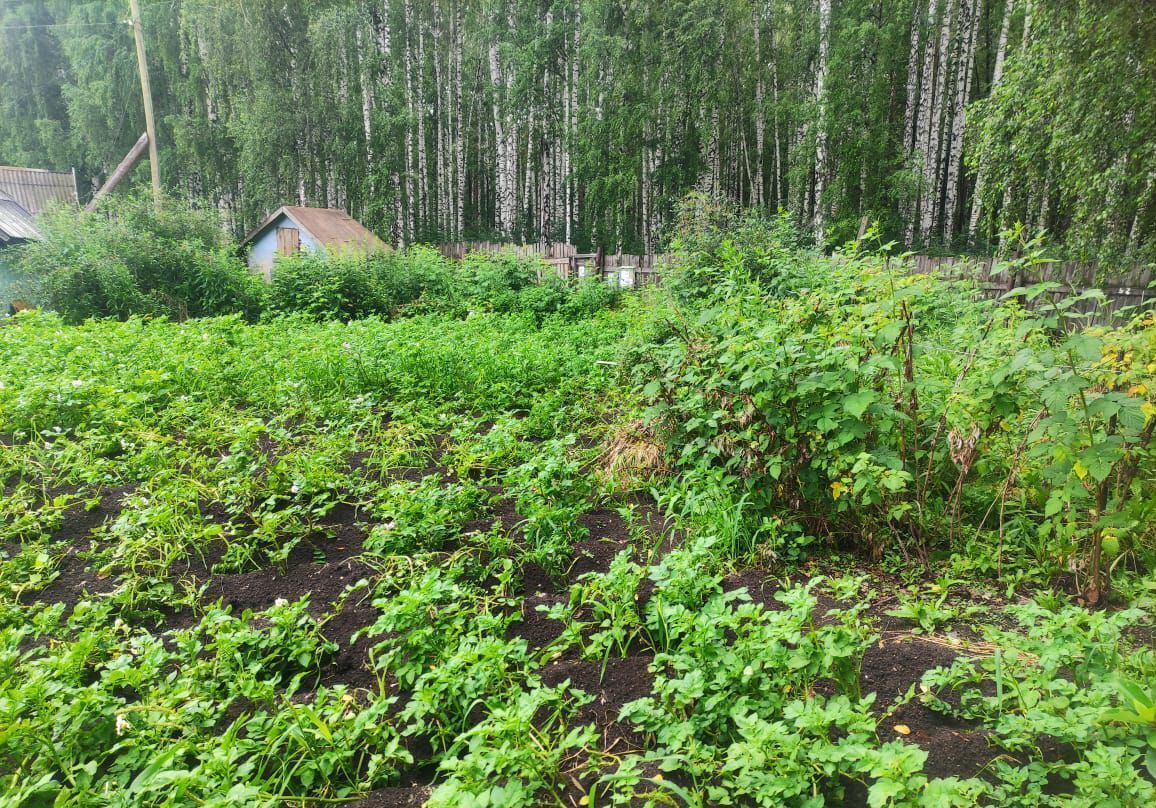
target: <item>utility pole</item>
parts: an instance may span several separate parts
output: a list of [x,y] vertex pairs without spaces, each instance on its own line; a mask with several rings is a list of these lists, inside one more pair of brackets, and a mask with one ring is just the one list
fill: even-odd
[[129,0],[130,4],[140,80],[144,106],[154,206],[159,210],[161,203],[161,182],[154,112],[140,12],[138,0]]

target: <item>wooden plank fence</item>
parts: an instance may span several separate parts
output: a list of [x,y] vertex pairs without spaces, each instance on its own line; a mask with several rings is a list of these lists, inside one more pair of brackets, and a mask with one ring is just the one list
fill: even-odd
[[627,254],[580,253],[573,244],[544,244],[516,245],[493,242],[459,242],[440,245],[439,250],[444,257],[460,260],[470,252],[493,253],[508,251],[520,258],[537,258],[550,267],[563,279],[595,277],[625,288],[633,288],[660,283],[659,265],[669,256],[662,254],[638,255]]
[[[1084,313],[1095,312],[1094,322],[1106,322],[1114,319],[1114,313],[1122,308],[1146,304],[1156,298],[1156,289],[1150,288],[1154,278],[1153,267],[1138,266],[1122,274],[1114,270],[1111,282],[1101,282],[1101,266],[1095,262],[1049,262],[1026,268],[1010,269],[993,258],[920,256],[910,258],[906,270],[916,274],[938,274],[943,277],[975,282],[981,294],[995,299],[1014,289],[1044,282],[1055,282],[1059,287],[1026,304],[1032,308],[1039,308],[1050,301],[1096,289],[1103,293],[1104,301],[1089,299],[1076,303],[1076,309]],[[888,258],[888,266],[894,261]]]
[[[1112,312],[1122,307],[1145,304],[1156,298],[1156,289],[1150,288],[1156,274],[1153,267],[1138,266],[1123,274],[1114,270],[1111,283],[1100,283],[1101,266],[1094,262],[1053,262],[1041,264],[1026,270],[997,269],[996,258],[915,255],[903,263],[904,270],[917,274],[938,274],[946,278],[974,281],[984,296],[999,297],[1014,288],[1046,281],[1058,283],[1061,288],[1040,297],[1033,305],[1038,306],[1047,301],[1100,288],[1106,299],[1101,305],[1093,300],[1081,301],[1077,308],[1085,312],[1099,308],[1097,320],[1110,319]],[[632,255],[626,254],[580,253],[572,244],[549,244],[515,245],[492,242],[464,242],[442,245],[439,250],[446,257],[460,259],[470,252],[492,253],[507,250],[520,257],[540,259],[562,278],[595,276],[626,288],[632,288],[661,283],[661,266],[670,259],[669,254]],[[887,265],[899,266],[898,259],[887,258]]]

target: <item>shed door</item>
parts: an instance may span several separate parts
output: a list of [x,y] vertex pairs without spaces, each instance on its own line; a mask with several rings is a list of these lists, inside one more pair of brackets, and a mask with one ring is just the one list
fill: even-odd
[[300,251],[300,232],[296,228],[286,227],[277,228],[276,234],[277,238],[277,250],[278,254],[287,256],[292,255]]

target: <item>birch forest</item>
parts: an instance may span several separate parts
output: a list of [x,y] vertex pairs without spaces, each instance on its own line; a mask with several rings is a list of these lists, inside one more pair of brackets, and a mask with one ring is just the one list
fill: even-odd
[[[751,207],[786,211],[821,244],[853,239],[864,221],[878,222],[885,237],[920,251],[990,251],[1000,232],[1020,222],[1075,257],[1142,263],[1156,255],[1156,17],[1141,4],[1091,0],[537,0],[156,0],[142,5],[166,190],[218,206],[239,233],[282,203],[343,207],[394,243],[488,240],[573,243],[588,249],[651,252],[665,248],[676,203],[693,189]],[[99,185],[144,130],[132,35],[123,0],[8,0],[0,5],[0,163],[77,170],[83,198]]]

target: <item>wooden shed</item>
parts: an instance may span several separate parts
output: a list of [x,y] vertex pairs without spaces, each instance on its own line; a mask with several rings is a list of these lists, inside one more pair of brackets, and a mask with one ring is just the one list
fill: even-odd
[[388,245],[343,210],[337,209],[284,206],[275,211],[245,237],[242,243],[249,246],[248,263],[251,269],[261,272],[267,279],[271,278],[274,262],[278,256],[291,255],[301,251],[318,252],[329,254],[364,253],[388,249]]

